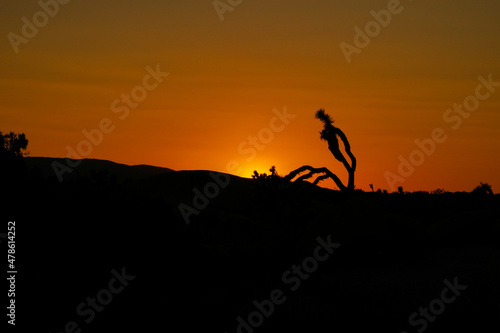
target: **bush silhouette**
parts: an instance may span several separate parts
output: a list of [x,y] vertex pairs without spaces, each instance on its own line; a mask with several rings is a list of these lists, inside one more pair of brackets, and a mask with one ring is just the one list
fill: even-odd
[[0,180],[2,184],[9,185],[14,185],[21,179],[27,175],[27,169],[23,157],[27,148],[28,142],[24,133],[18,133],[10,132],[7,134],[0,133]]
[[274,186],[278,184],[283,178],[277,173],[276,168],[275,166],[272,166],[269,171],[272,173],[268,175],[264,173],[259,174],[255,169],[252,177],[253,179],[257,180],[259,186]]
[[22,156],[25,152],[27,148],[28,142],[24,133],[15,133],[11,131],[9,134],[3,134],[0,130],[0,155]]
[[484,195],[493,195],[493,192],[490,184],[480,182],[480,185],[473,189],[471,193],[473,194]]

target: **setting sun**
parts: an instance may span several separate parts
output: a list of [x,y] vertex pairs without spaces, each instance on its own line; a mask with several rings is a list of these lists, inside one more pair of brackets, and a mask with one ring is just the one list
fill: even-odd
[[[251,178],[255,170],[259,173],[257,174],[262,174],[266,173],[268,176],[271,172],[268,170],[275,164],[270,164],[265,161],[261,161],[263,162],[257,160],[256,162],[252,162],[247,164],[248,165],[242,164],[241,168],[241,172],[235,175],[237,175],[244,178]],[[279,174],[279,170],[276,166],[276,169]]]

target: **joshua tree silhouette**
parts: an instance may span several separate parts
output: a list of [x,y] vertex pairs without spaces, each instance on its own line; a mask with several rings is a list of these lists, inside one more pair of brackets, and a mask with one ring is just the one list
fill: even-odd
[[[315,117],[324,123],[324,128],[320,133],[320,138],[328,142],[328,148],[336,159],[342,163],[347,170],[349,175],[347,187],[345,186],[337,176],[325,167],[319,168],[314,168],[308,165],[305,165],[297,169],[284,177],[284,179],[290,181],[299,174],[305,171],[309,172],[299,177],[296,181],[307,179],[317,174],[323,173],[323,175],[317,177],[313,184],[316,184],[325,179],[331,178],[342,191],[350,191],[354,190],[354,175],[356,168],[356,157],[352,154],[350,144],[345,135],[341,130],[333,125],[334,120],[322,109],[321,109],[316,112]],[[345,150],[351,161],[350,165],[340,150],[338,138],[342,140]]]

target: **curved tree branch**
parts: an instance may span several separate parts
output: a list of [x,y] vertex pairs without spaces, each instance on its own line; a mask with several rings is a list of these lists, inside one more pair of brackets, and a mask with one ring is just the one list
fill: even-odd
[[288,175],[284,177],[285,180],[290,181],[294,178],[299,174],[305,171],[310,171],[300,177],[295,181],[299,181],[310,178],[316,174],[322,173],[326,174],[317,178],[312,184],[317,184],[318,182],[328,178],[331,178],[335,183],[341,190],[346,190],[347,188],[336,175],[326,168],[325,167],[321,168],[314,168],[308,165],[304,165],[288,174]]

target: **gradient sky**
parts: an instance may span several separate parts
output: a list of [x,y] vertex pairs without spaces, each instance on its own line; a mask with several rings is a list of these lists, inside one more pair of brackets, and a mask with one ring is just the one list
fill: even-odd
[[[115,128],[85,157],[104,159],[127,164],[150,164],[179,170],[198,169],[226,172],[228,161],[237,161],[241,169],[238,175],[249,177],[254,168],[264,173],[274,164],[281,175],[305,164],[329,168],[347,183],[347,173],[328,151],[327,143],[318,139],[322,124],[314,118],[315,111],[324,107],[348,137],[358,161],[356,187],[367,190],[370,183],[376,188],[391,190],[384,175],[388,171],[397,175],[400,155],[407,158],[417,147],[413,141],[430,138],[434,128],[442,128],[448,136],[446,141],[436,145],[436,150],[401,184],[405,190],[431,190],[470,191],[482,181],[491,184],[495,193],[500,190],[500,86],[455,130],[442,118],[445,111],[474,93],[480,76],[500,82],[500,2],[496,0],[425,0],[401,1],[402,10],[348,63],[339,46],[342,42],[354,44],[355,26],[362,28],[373,19],[370,12],[387,9],[388,1],[245,0],[220,20],[211,0],[167,1],[151,0],[73,0],[64,6],[25,44],[20,44],[16,53],[7,35],[12,32],[21,36],[24,16],[30,21],[41,8],[36,1],[3,0],[0,13],[1,49],[0,131],[25,132],[29,140],[30,156],[67,157],[66,146],[75,147],[84,137],[81,130],[98,128],[101,119],[110,118]],[[171,74],[122,120],[111,109],[112,102],[142,83],[148,67],[157,67]],[[296,115],[254,158],[248,153],[241,153],[250,136],[255,136],[270,124],[276,110]],[[331,187],[334,182],[323,182],[322,186]]]

